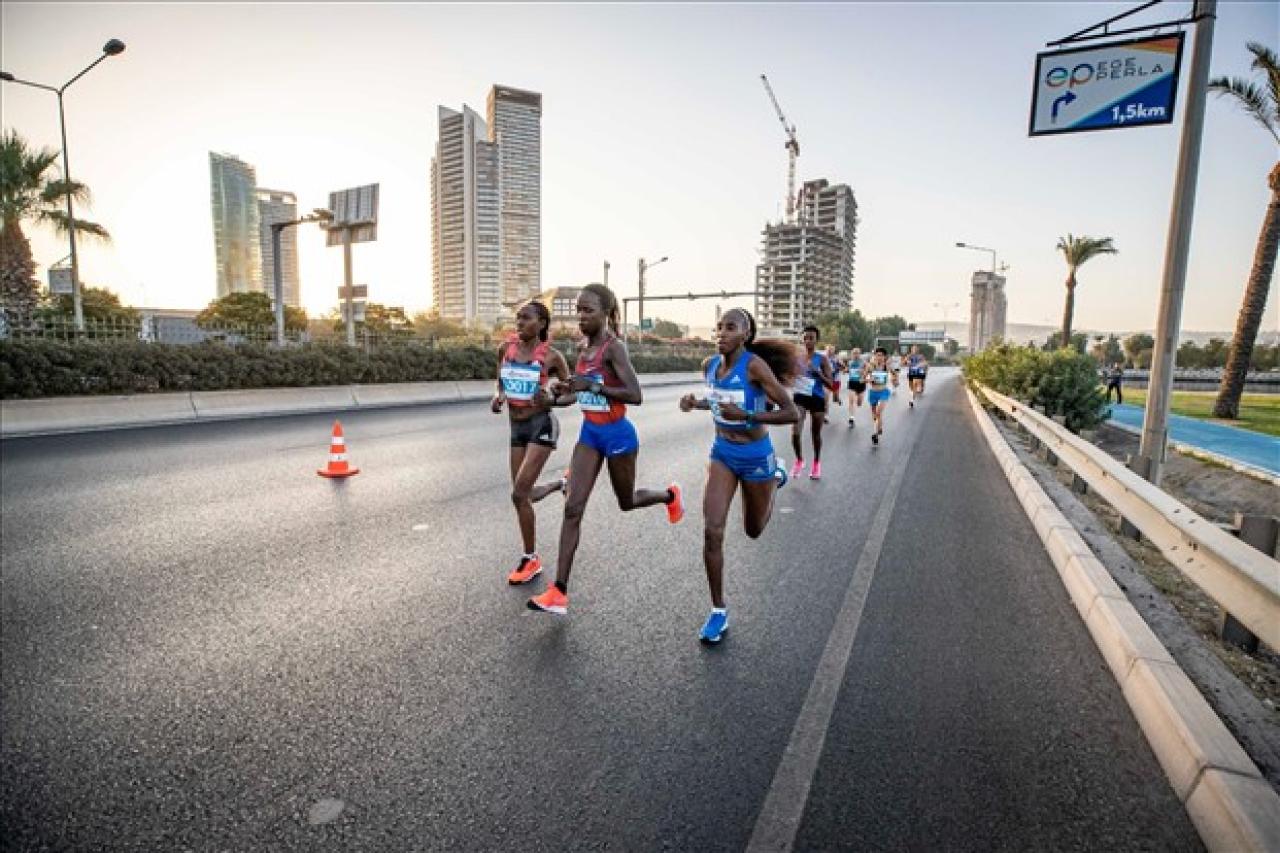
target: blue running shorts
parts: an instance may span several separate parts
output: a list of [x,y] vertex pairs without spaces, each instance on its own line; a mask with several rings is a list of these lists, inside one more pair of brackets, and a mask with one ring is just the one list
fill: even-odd
[[880,403],[887,401],[890,397],[890,390],[887,388],[883,389],[870,389],[868,398],[870,406],[874,407]]
[[717,434],[710,453],[710,459],[721,463],[743,482],[761,482],[773,480],[776,462],[771,441],[768,435],[756,441],[745,444],[734,443]]
[[637,432],[631,421],[625,417],[607,424],[598,424],[583,420],[578,442],[595,450],[605,457],[623,456],[637,452],[640,446]]

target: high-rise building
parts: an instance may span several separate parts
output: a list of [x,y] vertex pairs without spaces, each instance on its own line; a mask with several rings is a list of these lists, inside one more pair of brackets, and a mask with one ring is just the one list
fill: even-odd
[[210,152],[212,216],[213,220],[217,274],[217,297],[221,298],[233,293],[263,290],[259,211],[256,195],[256,175],[253,167],[233,156]]
[[[265,292],[274,299],[274,264],[273,245],[270,226],[274,223],[294,221],[298,219],[296,196],[291,192],[259,188],[256,192],[260,225],[260,250],[262,258],[262,270],[261,277]],[[281,256],[281,273],[284,305],[300,308],[300,291],[296,227],[280,228]]]
[[540,256],[541,94],[495,84],[488,94],[487,105],[488,139],[497,145],[498,166],[501,302],[510,313],[521,303],[535,297],[540,291]]
[[760,261],[756,268],[757,325],[766,333],[793,334],[824,313],[849,309],[852,302],[854,263],[856,246],[857,206],[853,191],[845,184],[831,185],[825,178],[805,182],[800,192],[797,222],[765,225]]
[[984,349],[997,338],[1004,338],[1006,333],[1006,318],[1007,302],[1004,288],[1006,281],[1004,276],[994,272],[984,271],[975,271],[972,276],[969,335],[969,351],[975,353]]
[[496,145],[488,141],[485,121],[467,106],[460,112],[439,106],[439,137],[431,164],[431,186],[434,301],[441,317],[489,327],[501,317],[499,198],[499,163]]

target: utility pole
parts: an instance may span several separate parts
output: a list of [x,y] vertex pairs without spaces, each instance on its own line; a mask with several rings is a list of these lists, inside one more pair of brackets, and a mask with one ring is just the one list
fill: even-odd
[[1186,102],[1163,270],[1161,293],[1151,370],[1139,452],[1131,464],[1136,472],[1155,485],[1160,484],[1167,443],[1167,418],[1172,391],[1174,366],[1180,322],[1194,209],[1216,6],[1216,0],[1197,0],[1194,9],[1196,24]]
[[610,266],[609,261],[605,260],[603,263],[603,283],[605,287],[608,287],[609,272]]
[[654,267],[668,260],[668,256],[664,256],[653,264],[647,264],[643,257],[638,260],[638,326],[641,342],[643,339],[644,300],[645,292],[645,276],[647,269]]
[[346,331],[347,345],[354,347],[355,341],[354,285],[352,279],[352,228],[348,226],[343,229],[344,275],[345,299]]

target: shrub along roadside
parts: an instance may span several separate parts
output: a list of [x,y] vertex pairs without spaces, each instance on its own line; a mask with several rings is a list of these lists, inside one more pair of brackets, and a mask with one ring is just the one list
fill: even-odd
[[1039,409],[1049,416],[1062,415],[1069,431],[1076,432],[1094,427],[1108,417],[1105,395],[1099,381],[1096,362],[1090,357],[1071,350],[1061,349],[1048,353],[1024,347],[1005,345],[989,349],[963,360],[963,374],[972,383],[980,384]]
[[[0,396],[6,399],[103,394],[123,394],[430,381],[494,379],[496,350],[478,347],[442,348],[410,343],[366,352],[348,347],[311,344],[282,350],[267,346],[245,344],[234,348],[214,341],[192,346],[153,343],[110,341],[71,342],[26,339],[0,342]],[[637,355],[632,361],[637,372],[696,371],[702,362],[698,358]]]

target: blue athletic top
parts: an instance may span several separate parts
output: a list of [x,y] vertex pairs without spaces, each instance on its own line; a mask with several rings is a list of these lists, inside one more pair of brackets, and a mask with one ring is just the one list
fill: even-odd
[[717,376],[723,358],[719,353],[711,358],[706,372],[707,398],[715,423],[724,429],[744,431],[750,428],[745,421],[733,421],[721,418],[718,405],[723,402],[732,402],[748,413],[759,414],[766,410],[767,396],[761,386],[748,380],[748,367],[753,354],[745,351],[723,378]]
[[811,358],[808,370],[805,374],[798,375],[793,382],[793,393],[808,396],[823,396],[826,390],[821,381],[822,372],[821,367],[824,356],[820,353],[815,352]]
[[924,357],[920,354],[912,354],[907,357],[908,368],[909,372],[919,372],[923,370],[922,363]]
[[887,368],[883,369],[872,368],[868,373],[869,382],[873,385],[884,386],[889,382],[889,371]]

